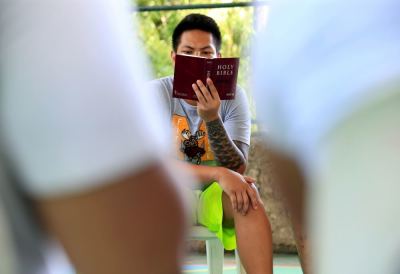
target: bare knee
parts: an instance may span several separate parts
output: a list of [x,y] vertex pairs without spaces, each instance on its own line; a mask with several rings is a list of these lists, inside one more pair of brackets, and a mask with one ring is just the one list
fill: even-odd
[[234,227],[236,223],[240,223],[255,224],[257,223],[264,226],[267,226],[267,229],[271,230],[271,226],[265,210],[263,206],[260,206],[256,209],[250,207],[246,215],[242,215],[241,213],[234,211],[230,200],[228,196],[224,192],[222,196],[223,208],[223,223],[225,227]]

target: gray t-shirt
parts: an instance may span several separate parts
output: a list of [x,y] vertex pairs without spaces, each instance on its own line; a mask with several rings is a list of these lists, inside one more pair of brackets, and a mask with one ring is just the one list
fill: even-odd
[[[249,145],[250,141],[251,121],[247,97],[243,89],[237,86],[236,95],[234,100],[221,100],[220,115],[227,132],[232,140],[237,140]],[[194,133],[197,131],[202,120],[198,115],[196,106],[193,106],[185,102],[185,100],[172,97],[173,87],[173,76],[168,76],[162,78],[156,79],[150,82],[151,90],[159,93],[156,97],[165,105],[169,111],[165,116],[171,119],[174,115],[178,115],[187,117],[191,132]]]

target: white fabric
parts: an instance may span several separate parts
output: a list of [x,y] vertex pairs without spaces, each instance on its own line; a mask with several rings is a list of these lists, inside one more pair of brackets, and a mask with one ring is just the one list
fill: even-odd
[[15,252],[10,235],[11,235],[10,228],[8,224],[7,216],[4,209],[2,204],[0,202],[0,273],[9,274],[16,273],[15,267],[16,265],[15,256]]
[[[132,29],[131,7],[123,1],[89,0],[81,1],[76,0],[38,1],[13,0],[0,2],[0,171],[4,171],[5,176],[0,178],[0,207],[6,215],[8,223],[2,223],[0,231],[1,274],[24,274],[73,273],[61,251],[55,243],[48,241],[31,210],[32,206],[25,197],[46,197],[90,190],[127,173],[134,173],[163,155],[170,142],[162,133],[170,127],[161,123],[160,110],[163,106],[152,101],[144,85],[149,79],[143,53],[136,41]],[[13,172],[18,176],[11,176]]]
[[398,216],[400,209],[398,198],[400,190],[399,162],[400,118],[400,15],[400,2],[396,0],[360,0],[334,1],[306,0],[302,1],[280,1],[271,7],[269,23],[266,30],[257,34],[253,58],[255,65],[254,73],[258,119],[263,120],[267,127],[269,140],[279,148],[297,159],[306,173],[309,186],[307,214],[310,240],[312,244],[311,260],[316,274],[374,274],[379,273],[400,274],[400,222]]
[[253,59],[254,64],[255,98],[258,114],[257,119],[264,120],[270,140],[281,148],[294,155],[309,167],[315,160],[313,150],[324,135],[328,132],[355,107],[379,95],[380,89],[374,88],[400,75],[400,18],[399,14],[400,2],[396,0],[370,1],[372,0],[328,1],[313,0],[301,1],[275,1],[271,6],[270,17],[266,29],[256,34]]
[[147,68],[143,60],[143,53],[133,39],[135,35],[130,28],[132,24],[129,6],[119,1],[92,0],[78,1],[17,1],[0,2],[0,20],[1,118],[1,129],[8,151],[24,180],[26,190],[37,196],[61,194],[94,187],[121,173],[134,172],[163,154],[169,143],[160,132],[164,131],[163,124],[159,122],[158,107],[151,103],[143,83],[147,81]]
[[400,274],[400,220],[399,216],[400,210],[399,196],[400,190],[400,174],[399,170],[400,156],[400,85],[396,87],[397,95],[391,95],[383,100],[369,104],[353,114],[328,135],[318,149],[320,156],[324,160],[319,162],[319,168],[315,172],[312,180],[316,182],[311,189],[309,206],[311,230],[309,235],[313,238],[312,259],[316,269],[313,273],[334,274],[374,274],[378,273],[393,274]]

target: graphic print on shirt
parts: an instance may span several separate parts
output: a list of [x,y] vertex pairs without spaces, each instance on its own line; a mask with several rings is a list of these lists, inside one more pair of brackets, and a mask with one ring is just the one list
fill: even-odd
[[216,165],[214,155],[211,149],[208,138],[206,133],[206,129],[203,121],[197,131],[193,133],[190,130],[189,124],[185,116],[174,114],[172,118],[172,122],[174,130],[174,138],[176,147],[176,151],[179,159],[187,161],[196,164]]
[[185,129],[183,129],[181,133],[181,134],[184,139],[181,143],[181,147],[180,149],[185,155],[186,160],[199,165],[201,162],[201,157],[205,154],[205,150],[204,147],[200,147],[198,141],[203,138],[204,138],[205,134],[205,132],[201,130],[197,130],[195,134],[193,136],[190,131],[191,130]]

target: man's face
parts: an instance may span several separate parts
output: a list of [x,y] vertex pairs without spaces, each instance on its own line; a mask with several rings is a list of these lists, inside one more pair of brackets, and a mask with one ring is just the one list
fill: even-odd
[[175,63],[176,54],[185,55],[190,55],[209,58],[213,58],[220,57],[220,53],[216,49],[213,37],[211,33],[200,30],[190,30],[182,33],[180,38],[180,42],[178,45],[177,52],[172,52],[171,57]]

